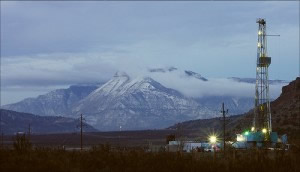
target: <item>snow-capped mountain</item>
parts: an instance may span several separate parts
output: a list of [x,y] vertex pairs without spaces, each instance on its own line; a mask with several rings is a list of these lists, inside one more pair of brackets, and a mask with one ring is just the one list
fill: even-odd
[[74,114],[84,113],[88,122],[97,128],[103,130],[117,130],[121,125],[123,129],[137,129],[158,128],[162,128],[170,124],[190,119],[209,118],[213,112],[192,99],[184,96],[182,94],[175,90],[167,88],[149,77],[143,77],[131,79],[126,73],[117,73],[113,78],[101,87],[97,89],[85,98],[80,101],[74,106],[73,111]]
[[[37,115],[60,116],[77,118],[80,113],[83,113],[88,123],[92,124],[96,128],[102,130],[119,130],[121,125],[123,130],[136,129],[164,128],[175,123],[187,120],[206,118],[211,118],[220,116],[220,110],[222,102],[225,102],[225,107],[229,109],[229,115],[234,115],[244,113],[254,107],[254,98],[250,95],[254,94],[254,86],[253,79],[249,78],[233,78],[221,80],[206,79],[198,73],[186,70],[182,70],[172,67],[170,68],[163,68],[151,69],[148,76],[133,77],[121,72],[116,73],[114,77],[104,84],[84,85],[76,85],[66,89],[55,90],[47,94],[39,96],[36,98],[29,98],[13,104],[2,106],[2,108],[21,112],[33,113]],[[285,82],[280,80],[269,83],[274,84],[280,83],[278,87],[281,90],[280,84]],[[245,90],[250,92],[249,96],[245,96]],[[206,93],[200,96],[199,92]],[[242,91],[237,91],[242,87]],[[227,91],[227,94],[222,94]]]
[[12,104],[2,106],[1,108],[21,112],[31,113],[36,115],[49,116],[66,116],[71,114],[71,109],[74,103],[76,103],[88,95],[94,90],[98,88],[100,84],[97,84],[93,85],[73,85],[66,89],[58,89],[50,92],[44,95],[41,95],[36,98],[27,98],[19,102]]

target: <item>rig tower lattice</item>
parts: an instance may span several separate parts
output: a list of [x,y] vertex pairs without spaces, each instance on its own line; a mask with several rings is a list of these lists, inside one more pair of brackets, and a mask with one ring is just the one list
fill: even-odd
[[266,20],[264,19],[259,18],[256,22],[258,23],[258,34],[257,55],[256,76],[255,99],[255,104],[253,124],[252,129],[251,127],[252,132],[255,132],[260,131],[266,134],[264,140],[268,142],[270,134],[272,131],[271,118],[271,114],[269,94],[268,68],[271,63],[271,57],[268,57],[267,52],[267,43],[266,24]]

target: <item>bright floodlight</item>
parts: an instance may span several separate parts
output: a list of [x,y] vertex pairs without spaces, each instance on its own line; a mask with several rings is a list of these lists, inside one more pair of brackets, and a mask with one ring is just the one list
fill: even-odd
[[238,142],[242,142],[245,141],[245,137],[241,134],[237,134],[237,140]]
[[251,131],[254,132],[255,128],[253,127],[252,126]]
[[245,134],[246,136],[249,135],[249,131],[246,131]]
[[262,35],[262,31],[258,31],[258,35]]
[[217,137],[213,135],[209,137],[209,142],[213,144],[217,142]]
[[263,133],[267,133],[267,129],[263,128],[262,131]]

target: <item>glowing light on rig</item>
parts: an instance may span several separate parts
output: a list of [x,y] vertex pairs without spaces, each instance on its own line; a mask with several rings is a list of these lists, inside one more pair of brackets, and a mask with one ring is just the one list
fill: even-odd
[[215,135],[211,135],[209,138],[209,142],[213,144],[217,142],[217,137]]
[[258,35],[262,35],[262,31],[259,30],[258,33]]
[[251,131],[254,132],[255,131],[255,127],[251,127]]
[[265,128],[263,128],[262,131],[264,134],[267,133],[267,129]]
[[261,47],[261,43],[259,41],[257,46],[260,47]]
[[247,131],[243,134],[247,136],[248,134],[249,136],[249,131]]

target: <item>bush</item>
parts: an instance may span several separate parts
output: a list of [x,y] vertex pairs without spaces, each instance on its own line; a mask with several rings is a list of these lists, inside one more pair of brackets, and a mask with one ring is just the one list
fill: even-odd
[[16,150],[19,153],[24,153],[30,151],[32,149],[32,145],[29,140],[25,135],[26,134],[19,135],[18,133],[14,139],[13,147],[15,151]]

